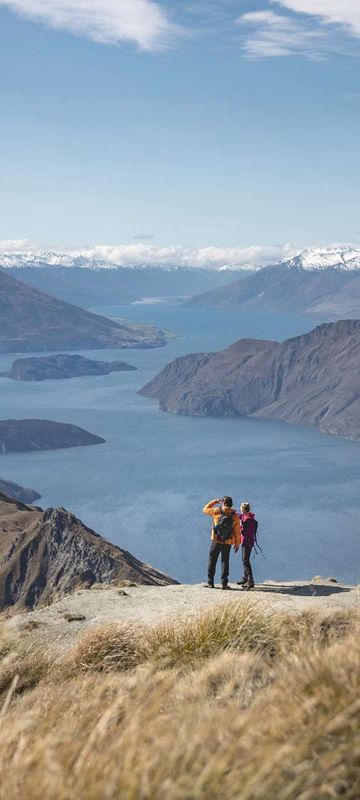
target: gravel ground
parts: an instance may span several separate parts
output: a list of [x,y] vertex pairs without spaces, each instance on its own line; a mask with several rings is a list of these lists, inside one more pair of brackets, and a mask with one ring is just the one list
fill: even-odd
[[308,582],[269,582],[259,585],[249,593],[244,593],[233,583],[231,591],[205,589],[202,585],[137,586],[107,587],[103,585],[89,590],[82,590],[55,602],[51,605],[34,611],[9,617],[5,623],[10,629],[20,632],[31,631],[33,639],[39,639],[66,650],[88,627],[108,622],[130,621],[139,624],[152,625],[164,620],[191,616],[206,608],[210,608],[221,603],[241,603],[243,598],[251,596],[263,603],[270,610],[279,610],[291,613],[310,608],[333,610],[340,608],[360,607],[360,587],[348,586],[323,578],[315,578]]

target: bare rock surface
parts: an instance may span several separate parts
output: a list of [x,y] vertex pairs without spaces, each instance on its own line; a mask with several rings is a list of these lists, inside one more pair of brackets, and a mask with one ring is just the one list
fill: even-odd
[[[160,585],[174,582],[171,578],[139,560],[129,553],[114,545],[86,526],[71,513],[62,508],[50,508],[46,510],[28,506],[0,493],[0,611],[14,606],[30,609],[72,592],[78,587],[122,581]],[[63,611],[87,614],[77,609],[67,608]]]
[[163,410],[185,415],[212,416],[252,416],[273,418],[296,424],[313,426],[324,432],[355,438],[360,438],[360,320],[342,320],[337,322],[322,324],[309,333],[288,340],[282,343],[250,339],[242,339],[219,353],[187,355],[172,362],[140,391],[144,396],[157,398]]
[[[44,608],[11,617],[6,623],[13,630],[24,630],[24,626],[28,624],[33,635],[64,650],[72,646],[78,636],[90,627],[112,622],[127,622],[145,625],[153,625],[166,620],[189,618],[206,609],[216,608],[221,604],[241,603],[250,596],[262,603],[269,612],[278,610],[283,612],[292,613],[308,609],[321,609],[331,611],[339,609],[360,607],[360,588],[332,582],[321,578],[314,581],[266,582],[258,585],[249,593],[243,593],[236,584],[230,584],[233,590],[225,593],[221,589],[207,590],[201,585],[146,585],[128,586],[125,594],[112,586],[94,587],[88,590],[82,589]],[[64,615],[71,616],[73,620],[70,626]],[[76,620],[76,615],[86,618]]]

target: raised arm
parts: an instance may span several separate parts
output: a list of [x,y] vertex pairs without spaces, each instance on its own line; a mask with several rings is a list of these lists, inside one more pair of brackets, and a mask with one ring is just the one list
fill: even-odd
[[217,506],[221,501],[218,499],[214,499],[205,505],[203,509],[203,513],[208,515],[213,516],[215,512],[215,506]]

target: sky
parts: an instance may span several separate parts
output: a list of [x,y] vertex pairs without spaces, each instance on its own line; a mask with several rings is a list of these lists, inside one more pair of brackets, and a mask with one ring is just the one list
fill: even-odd
[[5,249],[51,247],[66,249],[122,245],[137,250],[164,248],[215,248],[225,256],[230,247],[242,254],[255,247],[260,259],[269,253],[283,255],[306,246],[325,246],[335,242],[360,243],[360,5],[359,0],[109,0],[0,0],[0,241]]

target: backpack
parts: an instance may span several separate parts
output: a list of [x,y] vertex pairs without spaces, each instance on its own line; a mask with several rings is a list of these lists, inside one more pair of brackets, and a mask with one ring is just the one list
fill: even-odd
[[231,512],[231,514],[221,514],[216,524],[214,522],[213,528],[216,538],[219,543],[224,544],[227,540],[231,538],[233,534],[233,522],[234,512]]
[[244,520],[241,520],[241,531],[243,539],[243,544],[250,546],[255,546],[257,542],[257,532],[258,524],[257,520],[253,517],[248,517]]

